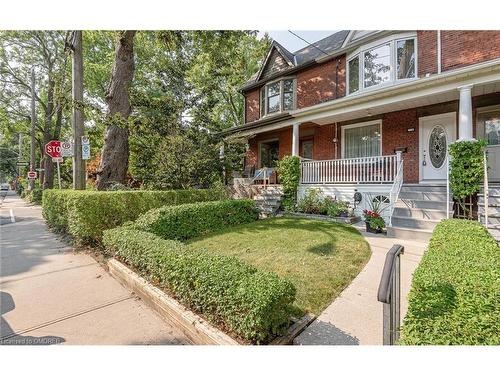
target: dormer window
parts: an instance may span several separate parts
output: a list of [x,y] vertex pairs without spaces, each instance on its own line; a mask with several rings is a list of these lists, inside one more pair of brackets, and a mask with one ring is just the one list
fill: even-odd
[[416,78],[416,38],[413,36],[409,37],[393,36],[359,49],[349,56],[348,61],[348,93],[351,94],[361,91]]
[[295,108],[295,78],[285,78],[266,84],[261,90],[261,101],[260,105],[261,111],[261,117],[285,111],[292,110]]

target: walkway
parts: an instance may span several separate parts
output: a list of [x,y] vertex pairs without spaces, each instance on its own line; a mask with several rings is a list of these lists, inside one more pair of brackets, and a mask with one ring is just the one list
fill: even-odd
[[382,304],[377,301],[377,291],[387,251],[396,243],[405,246],[405,252],[401,259],[401,316],[404,317],[408,308],[407,295],[411,286],[411,277],[419,262],[427,246],[425,242],[403,240],[367,233],[359,227],[361,232],[371,247],[372,255],[366,266],[354,280],[328,308],[300,335],[293,342],[299,345],[382,345]]
[[164,321],[154,312],[111,277],[93,258],[86,254],[75,252],[57,239],[55,235],[48,231],[42,218],[41,207],[27,204],[10,191],[0,207],[0,271],[1,309],[0,338],[4,344],[51,344],[55,343],[78,344],[184,344],[189,342],[182,333]]

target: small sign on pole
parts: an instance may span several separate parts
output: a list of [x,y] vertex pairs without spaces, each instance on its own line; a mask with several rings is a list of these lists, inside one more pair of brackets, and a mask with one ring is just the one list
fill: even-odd
[[82,142],[82,158],[83,160],[87,160],[90,159],[90,145],[88,144],[83,144]]
[[27,174],[28,179],[31,180],[35,180],[37,177],[37,172],[35,171],[29,171]]
[[29,166],[29,162],[25,161],[17,161],[16,164],[18,166]]
[[70,142],[61,142],[61,156],[64,157],[72,157],[73,155],[73,144]]

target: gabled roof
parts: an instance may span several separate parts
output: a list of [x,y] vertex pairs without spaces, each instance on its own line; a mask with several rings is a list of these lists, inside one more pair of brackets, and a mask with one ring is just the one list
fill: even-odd
[[273,41],[271,45],[264,61],[261,67],[254,80],[259,80],[269,63],[273,62],[269,60],[273,57],[273,52],[276,51],[280,55],[281,55],[288,65],[291,67],[295,66],[295,61],[294,54],[289,51],[279,43],[277,41]]
[[274,62],[271,60],[276,58],[276,53],[278,53],[288,65],[286,68],[283,67],[278,71],[285,72],[289,69],[298,68],[312,62],[318,58],[332,53],[336,50],[340,49],[349,33],[349,30],[342,30],[318,41],[293,53],[289,51],[279,43],[277,41],[273,41],[258,73],[249,80],[242,88],[242,90],[262,80],[264,81],[263,77],[267,76],[264,73],[269,65]]

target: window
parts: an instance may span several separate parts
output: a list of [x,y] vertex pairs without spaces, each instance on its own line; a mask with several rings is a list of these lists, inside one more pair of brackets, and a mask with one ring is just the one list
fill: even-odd
[[375,122],[377,123],[351,125],[342,127],[343,151],[344,158],[351,158],[375,156],[381,155],[381,126],[380,122]]
[[392,39],[387,38],[381,43],[358,50],[348,59],[348,94],[351,94],[375,87],[379,85],[389,84],[404,80],[413,79],[417,77],[416,54],[416,37],[411,37],[399,38],[393,36]]
[[295,80],[291,78],[287,78],[268,84],[261,89],[260,107],[261,109],[261,117],[271,114],[277,113],[283,111],[295,109]]
[[279,140],[274,140],[272,141],[265,141],[260,144],[260,167],[262,168],[264,167],[273,168],[277,166],[277,162],[279,159]]
[[356,57],[350,60],[348,65],[349,75],[349,93],[353,93],[358,91],[359,89],[359,56],[356,56]]
[[391,67],[390,62],[390,44],[386,44],[369,50],[364,53],[364,86],[365,88],[380,84],[389,80]]
[[313,159],[313,140],[303,140],[305,141],[301,141],[301,156],[306,159]]
[[479,138],[482,138],[487,140],[489,146],[500,145],[500,107],[489,109],[482,109],[478,110],[477,118],[477,122],[478,126],[477,129]]
[[415,78],[415,39],[397,40],[397,79],[402,79]]

